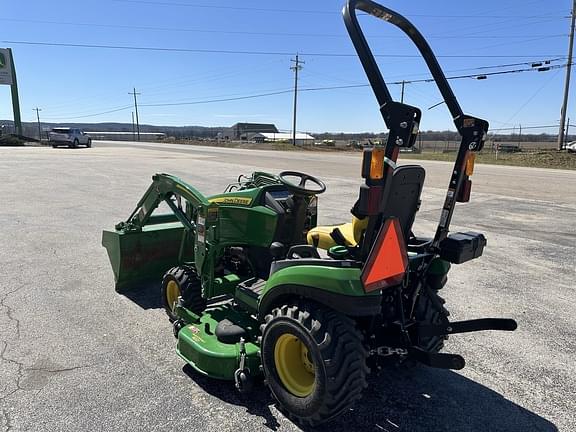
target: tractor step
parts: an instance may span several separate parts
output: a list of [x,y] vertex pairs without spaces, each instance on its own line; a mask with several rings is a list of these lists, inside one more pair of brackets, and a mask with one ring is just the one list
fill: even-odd
[[266,284],[266,280],[255,278],[251,278],[237,285],[238,290],[245,294],[257,299],[263,290]]
[[258,305],[258,301],[259,297],[263,290],[266,284],[266,280],[255,278],[251,278],[236,285],[235,300],[250,310],[257,311]]

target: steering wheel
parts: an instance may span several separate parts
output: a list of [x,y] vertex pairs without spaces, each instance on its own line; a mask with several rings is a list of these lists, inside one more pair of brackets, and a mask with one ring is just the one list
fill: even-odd
[[[296,193],[299,193],[307,195],[315,195],[323,193],[326,189],[326,185],[320,180],[308,174],[303,173],[295,171],[282,171],[278,176],[279,180],[289,189]],[[288,180],[287,177],[296,177],[300,179],[299,183],[295,184]],[[309,181],[319,188],[306,188],[305,185]]]

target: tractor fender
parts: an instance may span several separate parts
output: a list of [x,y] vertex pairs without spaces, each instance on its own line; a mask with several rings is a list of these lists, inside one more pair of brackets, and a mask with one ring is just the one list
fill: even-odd
[[272,274],[268,280],[259,298],[258,315],[261,320],[274,306],[289,302],[293,299],[306,299],[314,301],[349,316],[372,316],[381,313],[381,291],[366,293],[360,280],[360,268],[336,268],[313,265],[299,265],[281,269]]

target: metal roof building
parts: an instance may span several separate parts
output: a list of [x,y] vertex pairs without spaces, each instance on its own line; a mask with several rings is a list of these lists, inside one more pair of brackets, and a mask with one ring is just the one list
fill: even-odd
[[243,123],[236,123],[231,127],[232,133],[231,139],[247,139],[249,135],[257,133],[278,133],[278,130],[274,124]]

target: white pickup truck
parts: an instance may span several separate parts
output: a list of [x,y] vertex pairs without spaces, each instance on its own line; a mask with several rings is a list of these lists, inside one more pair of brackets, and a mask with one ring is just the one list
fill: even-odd
[[49,134],[49,141],[53,148],[55,148],[61,145],[66,145],[71,148],[75,148],[80,145],[84,145],[89,148],[91,145],[91,139],[86,133],[79,129],[75,128],[61,127],[56,128],[52,128]]

